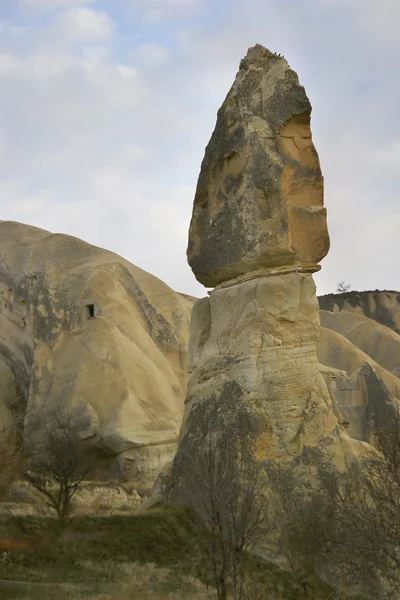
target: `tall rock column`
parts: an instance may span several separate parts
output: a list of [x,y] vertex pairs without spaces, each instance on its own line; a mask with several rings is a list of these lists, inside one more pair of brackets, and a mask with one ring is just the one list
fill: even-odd
[[283,58],[256,44],[241,62],[235,81],[218,113],[216,126],[205,152],[197,187],[189,235],[188,261],[198,281],[213,289],[206,298],[197,301],[192,316],[189,356],[189,382],[181,437],[189,435],[196,422],[189,419],[193,407],[200,401],[219,403],[234,413],[236,405],[247,406],[249,412],[257,413],[256,449],[258,458],[273,456],[286,460],[300,455],[305,445],[317,446],[342,435],[333,411],[329,393],[318,368],[316,349],[320,328],[316,290],[312,274],[320,268],[318,263],[328,253],[329,241],[323,197],[323,181],[318,156],[312,141],[310,127],[311,105],[295,73]]

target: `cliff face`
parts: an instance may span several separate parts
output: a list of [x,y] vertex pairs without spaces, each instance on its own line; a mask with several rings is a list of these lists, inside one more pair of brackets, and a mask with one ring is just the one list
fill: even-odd
[[[382,411],[385,405],[395,406],[400,400],[400,336],[396,331],[395,325],[397,317],[399,293],[375,290],[374,292],[352,292],[345,294],[324,296],[319,298],[320,305],[328,309],[319,311],[322,327],[317,353],[321,368],[339,415],[339,421],[347,423],[349,435],[365,441],[372,441],[370,428],[372,412],[377,413],[379,406]],[[381,382],[379,386],[374,383],[378,378]],[[379,389],[379,394],[374,393]]]
[[330,294],[318,297],[320,309],[337,313],[336,312],[344,311],[363,315],[383,325],[392,329],[398,334],[400,334],[400,292],[383,290],[384,291],[376,290],[372,291],[361,291],[363,292],[351,291],[340,294]]
[[193,309],[189,350],[189,377],[184,421],[180,437],[191,436],[189,415],[198,402],[226,403],[226,390],[233,385],[235,389],[231,409],[244,404],[263,419],[263,427],[254,432],[257,456],[262,459],[270,455],[287,461],[300,455],[306,446],[331,447],[337,455],[338,462],[343,463],[346,452],[356,452],[351,440],[338,424],[331,398],[317,361],[316,348],[320,333],[318,304],[312,273],[320,268],[318,263],[328,252],[329,242],[323,198],[323,182],[317,154],[312,142],[310,128],[311,107],[303,88],[284,58],[276,56],[261,46],[254,46],[242,61],[235,81],[218,113],[217,124],[206,150],[198,182],[189,234],[188,259],[196,278],[207,286],[216,286],[209,296],[197,302]]
[[10,423],[26,411],[25,432],[29,432],[30,421],[38,411],[51,411],[59,407],[79,407],[91,425],[82,435],[98,448],[99,458],[115,470],[152,477],[174,453],[181,420],[186,383],[188,332],[192,301],[172,290],[161,281],[112,253],[65,235],[55,235],[43,230],[13,222],[0,222],[0,397],[3,423]]

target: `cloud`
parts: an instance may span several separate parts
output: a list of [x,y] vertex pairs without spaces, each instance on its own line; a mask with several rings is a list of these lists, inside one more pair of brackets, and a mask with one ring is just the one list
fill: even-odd
[[169,62],[170,58],[170,52],[166,46],[155,42],[151,43],[144,43],[140,44],[137,51],[140,58],[147,66],[157,65],[155,66],[163,65]]
[[116,28],[116,23],[104,10],[96,10],[83,7],[78,7],[61,13],[57,20],[56,25],[64,31],[66,36],[81,42],[100,42],[109,40]]
[[399,34],[400,28],[400,3],[396,0],[381,0],[377,3],[376,0],[358,0],[360,20],[362,25],[372,38],[376,38],[381,43],[387,45],[400,47],[400,38]]
[[79,7],[85,5],[91,5],[95,4],[97,0],[19,0],[20,4],[24,6],[36,8],[43,10],[49,10],[63,8]]
[[203,0],[125,0],[127,6],[132,9],[140,11],[145,19],[150,22],[159,22],[172,21],[178,19],[182,19],[193,16],[195,14],[199,11],[203,4]]

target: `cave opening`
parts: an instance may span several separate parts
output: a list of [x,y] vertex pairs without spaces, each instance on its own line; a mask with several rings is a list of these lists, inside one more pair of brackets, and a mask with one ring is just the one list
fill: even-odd
[[88,319],[96,317],[95,316],[95,309],[94,304],[90,304],[86,305],[86,315]]

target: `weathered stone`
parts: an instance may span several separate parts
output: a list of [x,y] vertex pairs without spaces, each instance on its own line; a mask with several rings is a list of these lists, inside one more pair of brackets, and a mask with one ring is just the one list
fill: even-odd
[[311,139],[310,122],[311,106],[295,72],[290,69],[286,60],[258,45],[250,49],[242,61],[235,81],[218,113],[216,126],[205,152],[197,187],[189,236],[188,261],[197,279],[207,287],[253,272],[255,276],[268,273],[272,269],[317,271],[318,263],[327,253],[329,244],[325,210],[323,206],[323,181],[318,156]]
[[241,63],[239,73],[218,114],[216,127],[205,152],[195,198],[189,236],[188,259],[196,278],[205,285],[217,287],[194,306],[191,324],[188,389],[177,462],[187,439],[193,438],[195,424],[191,416],[195,407],[207,402],[231,406],[223,428],[234,427],[235,407],[258,419],[253,442],[258,459],[273,457],[287,461],[305,455],[317,447],[330,452],[339,468],[344,468],[348,457],[360,453],[361,445],[350,438],[338,421],[341,412],[333,404],[324,379],[320,372],[316,352],[320,331],[318,304],[312,272],[319,269],[318,262],[327,254],[329,243],[323,199],[323,182],[317,154],[311,140],[310,123],[311,105],[295,74],[284,59],[256,45]]
[[317,354],[319,362],[327,366],[352,374],[356,372],[366,362],[371,364],[390,391],[393,396],[400,397],[400,380],[396,375],[387,370],[380,364],[359,348],[338,332],[337,332],[322,326],[317,347]]
[[[264,449],[264,456],[271,455],[287,459],[302,452],[305,445],[317,445],[338,426],[334,416],[330,396],[319,370],[315,349],[319,334],[318,308],[312,275],[304,273],[291,273],[283,275],[264,277],[224,289],[216,290],[208,297],[197,302],[193,310],[191,327],[188,393],[185,413],[186,419],[195,403],[214,393],[216,403],[224,396],[226,383],[235,382],[249,402],[248,407],[252,412],[254,401],[261,407],[264,415],[264,432],[260,436],[260,443]],[[186,431],[184,422],[182,434]]]
[[166,284],[116,255],[67,235],[54,235],[46,231],[17,223],[0,222],[0,374],[1,424],[7,425],[14,417],[16,409],[28,409],[24,427],[27,433],[36,413],[63,407],[79,408],[87,416],[82,436],[97,448],[99,465],[120,472],[141,475],[151,480],[174,455],[181,420],[186,383],[187,344],[192,300],[170,289]]
[[369,356],[376,362],[397,377],[400,377],[400,336],[393,330],[363,315],[351,312],[346,310],[335,312],[321,310],[320,313],[321,325],[334,331],[340,334]]
[[321,310],[336,312],[343,311],[360,314],[365,316],[383,325],[392,329],[398,334],[400,334],[400,292],[392,290],[376,290],[370,291],[357,291],[353,290],[345,293],[337,294],[327,294],[318,298]]

